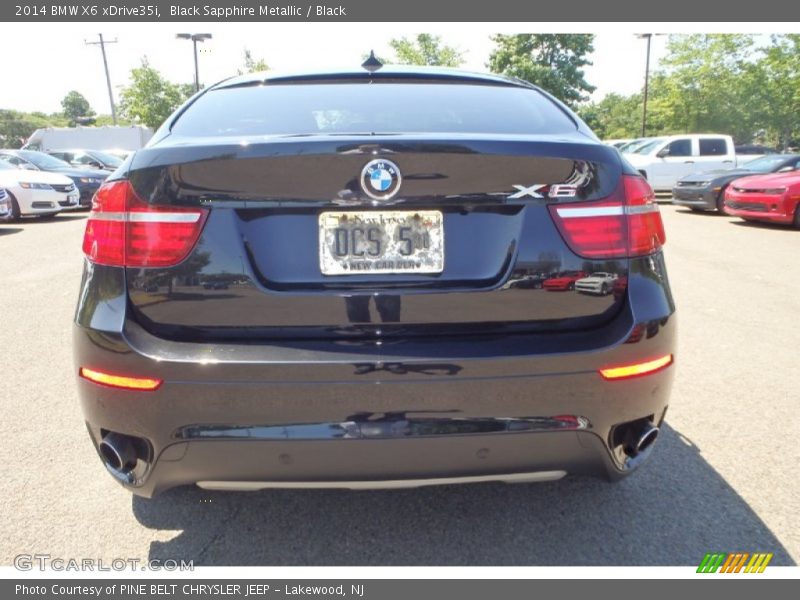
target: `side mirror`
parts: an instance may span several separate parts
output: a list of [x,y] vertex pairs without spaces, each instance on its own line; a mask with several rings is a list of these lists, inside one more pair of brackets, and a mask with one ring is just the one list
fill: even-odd
[[669,156],[670,151],[669,150],[669,146],[663,148],[655,155],[659,158],[664,158],[668,156]]

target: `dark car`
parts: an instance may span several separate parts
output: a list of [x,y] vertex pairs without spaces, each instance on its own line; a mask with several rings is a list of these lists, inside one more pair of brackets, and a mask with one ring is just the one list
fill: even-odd
[[0,158],[20,168],[59,173],[71,178],[80,192],[79,205],[83,207],[91,206],[92,197],[111,172],[94,168],[77,168],[61,160],[43,152],[28,150],[14,150],[2,149],[0,153]]
[[[675,347],[674,307],[662,251],[664,230],[651,188],[613,149],[601,143],[572,111],[542,90],[518,80],[445,69],[390,67],[321,73],[243,75],[208,87],[165,122],[147,147],[136,152],[99,190],[84,233],[85,269],[75,318],[74,356],[80,399],[88,431],[108,472],[137,495],[149,496],[182,483],[223,490],[299,487],[385,488],[486,481],[546,481],[581,472],[617,479],[633,471],[650,455],[669,402]],[[628,282],[618,297],[557,296],[504,286],[530,272],[607,271]],[[237,281],[224,294],[204,284],[209,281]],[[625,344],[643,326],[654,333]],[[138,291],[156,283],[158,297]]]
[[672,191],[672,203],[681,206],[687,207],[695,211],[716,210],[721,213],[725,212],[723,207],[725,191],[730,183],[742,177],[760,174],[794,171],[800,167],[800,154],[771,154],[745,163],[740,167],[724,170],[716,170],[688,175],[680,179]]
[[122,163],[123,159],[111,153],[97,150],[69,149],[71,150],[52,150],[47,152],[52,156],[79,168],[92,169],[103,169],[108,171],[112,171],[119,167]]

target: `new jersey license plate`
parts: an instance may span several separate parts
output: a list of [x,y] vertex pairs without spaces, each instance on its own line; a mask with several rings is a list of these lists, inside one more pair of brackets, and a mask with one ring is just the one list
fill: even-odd
[[343,212],[325,212],[319,215],[319,252],[321,273],[325,275],[342,275],[404,273],[441,273],[444,267],[444,239],[443,216],[440,211],[385,211]]

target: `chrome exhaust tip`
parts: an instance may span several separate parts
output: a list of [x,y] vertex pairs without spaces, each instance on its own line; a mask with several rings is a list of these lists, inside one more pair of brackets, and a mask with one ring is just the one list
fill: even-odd
[[624,430],[622,444],[624,453],[629,457],[633,458],[645,451],[653,445],[658,437],[660,429],[649,420],[644,419],[627,424]]
[[104,436],[99,446],[99,451],[103,461],[108,467],[114,471],[125,474],[130,472],[135,468],[137,461],[137,454],[135,446],[131,438],[122,434],[112,432]]

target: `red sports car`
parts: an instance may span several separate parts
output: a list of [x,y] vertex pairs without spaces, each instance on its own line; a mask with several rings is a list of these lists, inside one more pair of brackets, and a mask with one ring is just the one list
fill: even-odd
[[725,213],[749,220],[765,221],[793,225],[800,229],[800,172],[794,172],[759,175],[738,179],[729,185],[725,194]]
[[573,290],[575,286],[575,282],[579,279],[581,279],[588,276],[584,271],[564,271],[554,275],[543,282],[543,288],[550,291],[562,291]]

